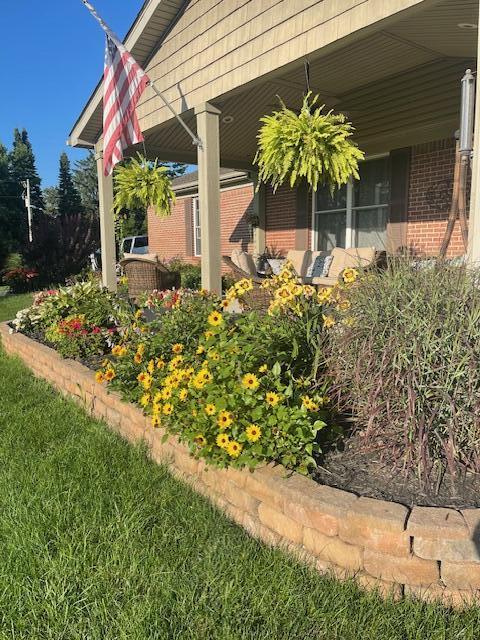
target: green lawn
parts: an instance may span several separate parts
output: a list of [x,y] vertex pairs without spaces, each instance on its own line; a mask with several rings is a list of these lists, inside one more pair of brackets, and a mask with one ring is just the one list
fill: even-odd
[[[57,640],[168,640],[265,639],[472,640],[479,637],[480,612],[451,613],[441,608],[407,601],[395,604],[358,591],[352,584],[342,584],[318,575],[252,539],[204,500],[147,459],[142,448],[130,446],[41,381],[35,380],[18,360],[7,358],[0,349],[0,380],[2,392],[0,404],[0,639]],[[0,302],[0,318],[13,315],[15,298]],[[17,298],[20,308],[26,302]]]
[[11,295],[7,294],[7,296],[0,298],[0,322],[7,320],[13,319],[18,310],[28,307],[31,303],[32,299],[32,294],[28,293],[27,294]]

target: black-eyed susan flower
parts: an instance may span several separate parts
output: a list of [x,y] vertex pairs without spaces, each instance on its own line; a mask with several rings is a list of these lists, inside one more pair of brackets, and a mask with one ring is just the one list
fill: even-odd
[[330,328],[334,326],[335,324],[335,319],[333,316],[329,315],[322,314],[324,328]]
[[116,374],[114,369],[112,368],[110,368],[106,370],[104,374],[104,379],[109,382],[115,378]]
[[246,429],[245,433],[247,438],[250,442],[254,442],[258,441],[261,436],[262,432],[260,427],[258,425],[254,424],[250,424]]
[[104,375],[102,371],[97,371],[95,374],[95,378],[96,382],[101,384],[102,383],[104,382]]
[[140,364],[141,363],[143,358],[141,353],[140,353],[137,351],[134,356],[134,361],[136,364]]
[[242,381],[242,385],[247,389],[253,390],[257,389],[259,385],[259,381],[256,375],[252,373],[248,373],[243,376]]
[[216,443],[220,448],[224,448],[228,445],[229,441],[229,437],[227,434],[223,433],[216,436]]
[[233,420],[233,416],[231,412],[223,410],[219,414],[217,418],[217,422],[218,426],[222,429],[226,429],[227,428],[232,424]]
[[274,392],[267,392],[265,396],[265,402],[271,406],[275,406],[279,403],[280,398],[278,394]]
[[159,358],[158,360],[157,358],[156,365],[157,369],[161,370],[162,369],[165,367],[165,362],[163,359]]
[[165,403],[162,411],[164,415],[171,415],[171,414],[173,411],[173,405],[170,403]]
[[237,458],[240,454],[242,450],[242,445],[236,441],[229,441],[227,445],[226,446],[227,453],[233,458]]
[[188,390],[184,388],[180,390],[178,396],[179,398],[182,402],[186,400],[188,395]]
[[170,387],[165,387],[162,391],[162,398],[163,400],[167,400],[171,398],[172,396],[172,391]]
[[202,355],[205,351],[205,347],[203,345],[199,345],[196,351],[197,355]]
[[357,279],[359,274],[358,270],[357,270],[353,268],[347,268],[345,269],[344,269],[342,277],[343,277],[343,281],[347,284],[349,284],[353,283]]
[[208,323],[212,326],[216,327],[221,325],[223,322],[223,318],[222,314],[218,311],[212,311],[208,317]]
[[147,366],[147,371],[151,374],[153,374],[155,370],[155,364],[154,360],[150,360]]
[[160,425],[160,417],[157,415],[153,415],[151,419],[152,426],[157,429]]
[[260,366],[258,370],[260,374],[261,373],[265,373],[268,369],[268,365],[266,364],[264,364]]
[[206,405],[204,409],[206,414],[209,416],[211,416],[215,415],[216,411],[216,408],[214,404],[210,403]]
[[183,344],[179,343],[175,343],[172,347],[172,352],[177,355],[182,353],[184,346],[183,348]]
[[194,442],[199,446],[202,447],[206,445],[207,443],[207,441],[205,437],[201,434],[196,434],[198,435],[194,438]]
[[146,407],[149,404],[150,400],[151,397],[149,393],[145,393],[147,394],[143,394],[140,400],[140,403],[142,407]]
[[206,330],[204,333],[204,335],[207,340],[215,335],[214,334],[211,330]]

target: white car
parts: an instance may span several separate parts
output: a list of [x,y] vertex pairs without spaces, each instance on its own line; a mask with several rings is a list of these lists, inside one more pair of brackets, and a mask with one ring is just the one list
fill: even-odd
[[148,236],[143,235],[141,236],[134,236],[126,237],[121,241],[120,248],[120,255],[122,258],[125,253],[142,254],[147,254],[149,251],[148,240]]

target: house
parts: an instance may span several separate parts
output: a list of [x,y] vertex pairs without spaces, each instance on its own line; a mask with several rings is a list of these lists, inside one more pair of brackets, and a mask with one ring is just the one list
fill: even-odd
[[[178,198],[171,220],[158,221],[149,214],[149,243],[159,254],[181,253],[175,249],[175,237],[190,260],[201,259],[204,287],[219,290],[222,254],[234,244],[260,251],[269,244],[285,251],[291,248],[329,248],[333,246],[373,246],[395,253],[409,249],[421,255],[437,254],[446,226],[452,191],[456,133],[460,119],[460,84],[466,68],[477,69],[479,0],[219,0],[147,0],[125,40],[126,45],[203,144],[197,148],[158,96],[148,87],[136,109],[150,157],[198,164],[198,185],[176,185]],[[260,117],[276,108],[279,95],[289,107],[298,108],[308,85],[332,109],[346,113],[356,127],[356,140],[367,156],[360,169],[361,179],[346,186],[332,197],[324,188],[313,194],[303,185],[281,188],[275,193],[265,185],[255,190],[256,175],[253,160]],[[98,85],[71,131],[70,141],[73,146],[96,147],[100,169],[102,148],[102,86]],[[112,182],[99,171],[105,282],[114,287],[113,252],[113,226],[110,213]],[[473,162],[469,259],[480,260],[480,233],[474,232],[480,210],[480,162]],[[229,167],[237,174],[244,172],[251,182],[227,183],[219,166]],[[449,250],[451,255],[466,253],[457,224]],[[236,193],[242,193],[242,202],[231,206]]]

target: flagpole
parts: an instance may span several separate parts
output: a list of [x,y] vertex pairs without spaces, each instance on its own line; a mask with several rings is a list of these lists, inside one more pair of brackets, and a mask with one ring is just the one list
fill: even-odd
[[[147,86],[150,86],[154,92],[164,103],[191,138],[193,144],[202,149],[202,141],[190,128],[183,120],[165,96],[156,86],[152,80],[145,74],[148,79],[148,83]],[[124,46],[116,35],[108,26],[98,13],[91,3],[87,0],[82,0],[82,2],[99,24],[109,38],[114,41],[116,45],[124,48]],[[143,70],[143,67],[138,66]]]

